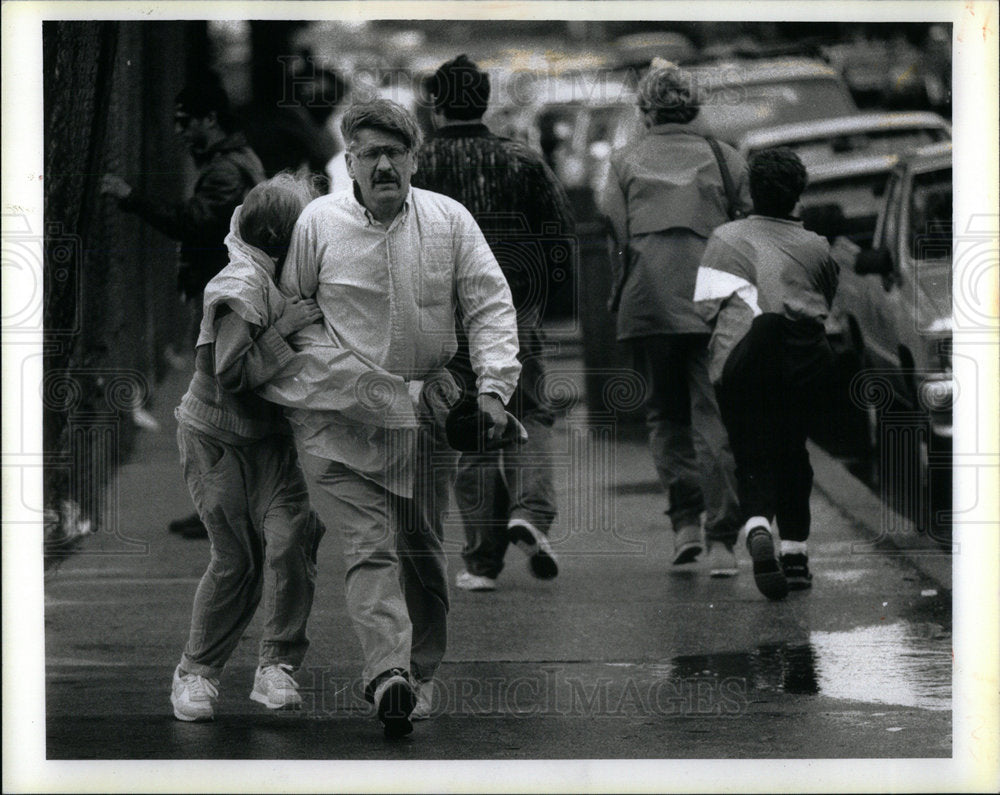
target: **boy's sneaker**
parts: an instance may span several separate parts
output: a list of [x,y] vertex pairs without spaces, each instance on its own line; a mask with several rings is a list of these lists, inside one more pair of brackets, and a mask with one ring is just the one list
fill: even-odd
[[413,728],[411,723],[410,716],[416,704],[416,695],[408,677],[405,672],[397,668],[386,672],[379,677],[373,698],[379,720],[382,724],[385,737],[391,739],[399,738],[411,733]]
[[707,559],[709,567],[709,576],[713,578],[726,578],[736,576],[738,572],[738,566],[736,556],[732,546],[719,542],[709,542],[708,547]]
[[780,559],[781,567],[787,581],[789,590],[803,590],[811,588],[812,577],[808,567],[808,556],[804,554],[781,554]]
[[547,537],[526,521],[520,520],[514,520],[508,526],[507,531],[510,541],[528,556],[531,573],[538,579],[552,579],[558,575],[558,564]]
[[270,709],[300,709],[302,705],[302,699],[298,691],[298,684],[291,675],[293,667],[286,664],[274,664],[258,667],[256,671],[253,690],[250,695],[250,699],[263,705]]
[[775,547],[773,539],[769,530],[761,526],[752,527],[747,536],[747,548],[752,560],[755,583],[759,591],[769,599],[774,600],[784,599],[788,592],[788,582],[775,554]]
[[491,591],[496,590],[496,579],[478,575],[474,575],[467,571],[462,571],[456,577],[455,586],[460,589],[470,591]]
[[191,722],[196,721],[208,721],[214,719],[214,705],[218,698],[218,680],[190,673],[182,674],[179,664],[174,672],[172,684],[171,701],[175,717],[179,720]]
[[674,542],[674,556],[672,561],[673,565],[683,565],[695,561],[703,550],[700,525],[694,524],[680,527],[675,533]]
[[416,683],[416,703],[410,715],[410,721],[421,721],[430,719],[433,715],[432,706],[432,693],[434,685],[433,681],[427,681]]

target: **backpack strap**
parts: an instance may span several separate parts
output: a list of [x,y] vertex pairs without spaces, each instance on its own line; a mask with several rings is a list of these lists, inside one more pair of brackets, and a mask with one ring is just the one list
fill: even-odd
[[727,200],[727,214],[731,221],[742,217],[743,213],[739,211],[735,187],[732,177],[725,160],[721,147],[716,139],[707,135],[705,139],[712,150],[721,174],[723,185]]

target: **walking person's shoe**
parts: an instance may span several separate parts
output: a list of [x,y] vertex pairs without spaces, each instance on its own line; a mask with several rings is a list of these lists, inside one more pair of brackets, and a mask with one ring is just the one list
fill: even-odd
[[214,706],[218,698],[218,680],[190,673],[182,673],[179,664],[173,674],[171,701],[175,717],[179,720],[189,722],[214,720]]
[[785,575],[776,556],[774,541],[769,529],[760,525],[756,525],[749,530],[747,537],[747,548],[752,560],[754,579],[758,590],[770,600],[779,600],[787,596],[789,588]]
[[430,681],[420,682],[416,683],[416,703],[410,715],[410,721],[421,721],[430,719],[433,715],[432,694],[433,696],[434,681]]
[[710,542],[708,544],[707,560],[709,568],[709,576],[713,578],[728,578],[738,575],[738,565],[733,546],[720,542]]
[[788,585],[788,589],[793,591],[810,589],[812,584],[812,576],[808,567],[808,556],[804,554],[781,554],[780,559],[780,564]]
[[300,709],[302,705],[302,698],[298,691],[298,684],[292,676],[293,667],[286,664],[273,664],[258,667],[256,671],[253,690],[250,695],[250,699],[263,705],[270,709],[280,709],[291,710]]
[[509,521],[507,531],[510,541],[528,556],[531,573],[538,579],[552,579],[558,575],[558,563],[550,544],[548,538],[527,521],[519,519]]
[[478,575],[474,575],[467,571],[462,571],[456,577],[455,585],[458,589],[469,591],[492,591],[496,590],[496,579]]
[[700,525],[695,524],[681,526],[674,534],[674,548],[673,565],[684,565],[695,561],[703,550],[702,541],[702,533]]
[[391,739],[399,738],[410,734],[413,728],[410,717],[416,704],[416,695],[408,677],[403,670],[396,668],[382,674],[376,679],[378,683],[375,689],[373,698],[378,718],[382,724],[385,737]]

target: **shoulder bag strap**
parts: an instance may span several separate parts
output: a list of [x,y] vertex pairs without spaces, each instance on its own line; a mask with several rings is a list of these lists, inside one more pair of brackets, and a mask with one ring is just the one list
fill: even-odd
[[734,183],[718,141],[714,137],[706,136],[705,139],[712,150],[721,174],[723,185],[727,200],[727,214],[730,220],[734,220],[740,216]]

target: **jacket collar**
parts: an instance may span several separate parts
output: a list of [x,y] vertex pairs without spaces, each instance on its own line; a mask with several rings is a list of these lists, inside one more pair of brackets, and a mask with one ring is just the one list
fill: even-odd
[[471,122],[459,124],[449,125],[436,129],[430,137],[434,138],[483,137],[481,138],[495,137],[488,127],[481,122]]

